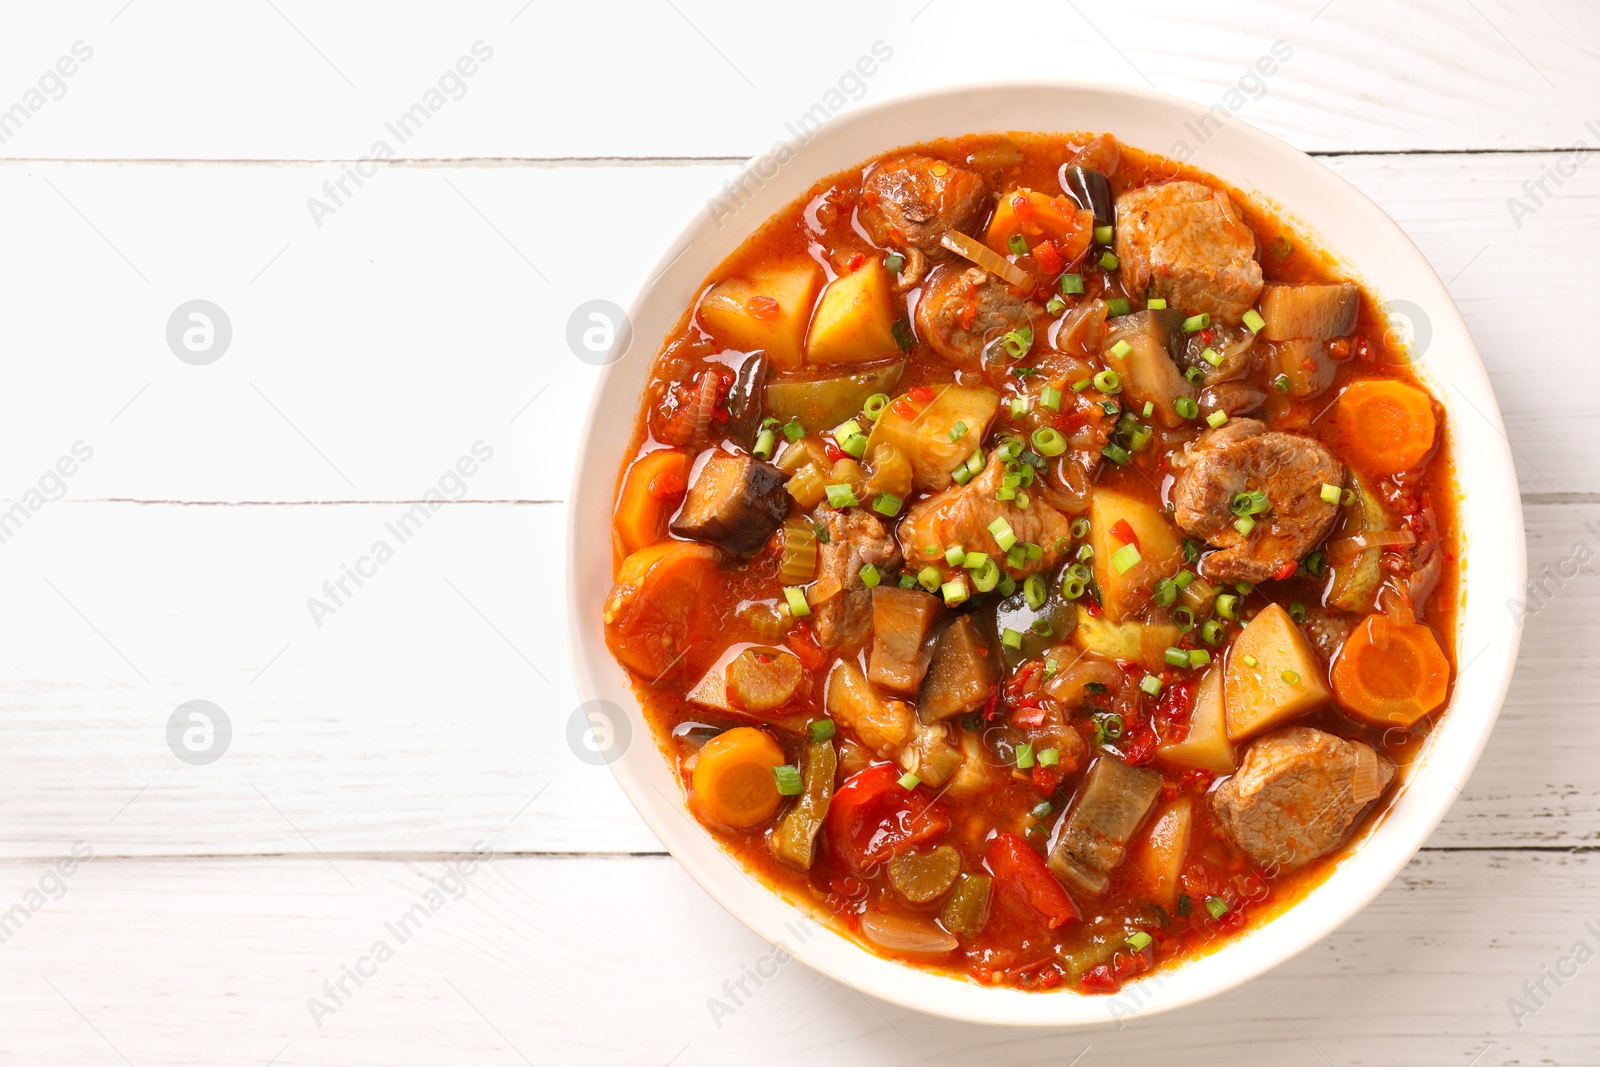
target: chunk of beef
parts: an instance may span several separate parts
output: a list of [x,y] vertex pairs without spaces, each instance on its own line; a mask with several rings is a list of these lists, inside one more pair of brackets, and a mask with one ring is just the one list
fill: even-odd
[[717,545],[736,557],[748,558],[760,550],[788,514],[789,498],[784,488],[785,476],[778,468],[745,454],[735,454],[716,449],[710,452],[693,477],[683,505],[670,524],[671,531],[678,536]]
[[934,270],[920,296],[915,314],[918,336],[947,361],[968,369],[978,369],[984,346],[1010,331],[1029,324],[1038,307],[1014,295],[1008,287],[992,274],[979,268],[945,264]]
[[935,645],[930,666],[922,686],[918,703],[918,714],[923,723],[933,723],[978,710],[985,704],[1000,679],[1000,656],[984,638],[970,617],[962,615],[941,633]]
[[1293,870],[1337,848],[1368,804],[1388,787],[1396,771],[1369,746],[1308,727],[1292,727],[1256,740],[1247,750],[1237,772],[1211,792],[1213,809],[1230,839],[1260,866]]
[[872,590],[864,584],[859,572],[864,565],[873,564],[883,576],[899,568],[902,556],[899,549],[889,532],[877,518],[860,510],[838,511],[826,508],[820,520],[828,535],[827,541],[818,543],[818,576],[813,588],[813,622],[819,642],[826,648],[856,648],[864,642],[870,631],[872,612]]
[[926,156],[908,156],[879,165],[865,178],[858,218],[873,241],[883,247],[912,247],[932,254],[940,251],[939,239],[948,229],[964,230],[980,221],[985,205],[984,181],[977,173]]
[[[925,546],[936,546],[938,553],[922,562],[949,571],[942,554],[948,546],[960,545],[970,551],[985,552],[1016,579],[1053,568],[1062,557],[1056,543],[1070,539],[1070,518],[1047,502],[1041,493],[1034,493],[1027,508],[1018,508],[1013,501],[1001,501],[994,498],[1006,475],[1006,461],[992,453],[983,472],[964,486],[953,486],[911,507],[898,529],[902,542],[921,552]],[[1035,544],[1041,549],[1041,558],[1023,561],[1019,567],[1010,565],[989,528],[997,519],[1004,519],[1019,543]]]
[[[1260,582],[1272,578],[1297,561],[1329,532],[1339,507],[1322,499],[1323,484],[1343,487],[1345,468],[1319,442],[1301,435],[1269,430],[1259,420],[1239,419],[1207,432],[1176,461],[1181,467],[1171,492],[1177,526],[1221,550],[1205,556],[1199,567],[1208,580]],[[1238,531],[1232,505],[1239,493],[1264,492],[1269,510],[1253,516],[1256,522],[1248,534]]]
[[1193,181],[1177,181],[1124,192],[1117,200],[1116,252],[1120,260],[1123,279],[1132,292],[1167,299],[1169,306],[1191,312],[1207,312],[1222,324],[1237,324],[1262,291],[1263,275],[1256,257],[1256,237],[1227,193]]

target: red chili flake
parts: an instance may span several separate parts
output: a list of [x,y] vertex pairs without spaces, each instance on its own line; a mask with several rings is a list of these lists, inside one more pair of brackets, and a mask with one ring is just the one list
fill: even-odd
[[985,721],[993,721],[998,715],[1000,695],[1000,688],[998,684],[991,692],[983,708],[982,716]]
[[894,413],[902,418],[908,419],[913,418],[916,414],[915,408],[906,400],[902,398],[895,401],[891,406]]
[[1111,532],[1114,537],[1125,544],[1132,544],[1136,548],[1140,548],[1137,536],[1126,519],[1118,519],[1111,528]]
[[1044,724],[1044,709],[1039,706],[1013,708],[1010,718],[1013,724],[1019,727],[1034,728]]
[[1152,759],[1158,744],[1158,739],[1153,729],[1146,725],[1134,730],[1129,738],[1121,745],[1126,761],[1133,765],[1140,765],[1148,762]]
[[1355,340],[1355,355],[1359,360],[1371,363],[1374,359],[1374,354],[1370,345],[1365,336],[1358,336]]
[[1053,793],[1060,785],[1065,776],[1065,772],[1060,765],[1047,766],[1036,763],[1030,772],[1031,782],[1036,791],[1043,795],[1048,796]]
[[914,386],[908,390],[908,394],[911,400],[925,404],[934,400],[935,396],[933,390],[925,386]]
[[1352,351],[1351,341],[1347,338],[1339,338],[1329,342],[1329,354],[1333,359],[1341,361],[1346,360],[1351,357]]
[[1090,598],[1084,602],[1084,607],[1091,617],[1098,617],[1102,615],[1103,609],[1097,600]]
[[1040,974],[1039,979],[1039,984],[1041,988],[1052,989],[1060,985],[1063,979],[1061,971],[1057,968],[1053,968]]
[[863,252],[858,252],[851,256],[847,263],[847,270],[853,272],[861,268],[865,261],[865,256]]
[[1291,560],[1282,563],[1272,577],[1277,580],[1286,580],[1290,578],[1296,573],[1298,566],[1296,561]]
[[1194,694],[1196,683],[1190,679],[1181,679],[1166,683],[1157,701],[1155,712],[1155,717],[1165,722],[1176,723],[1187,722],[1192,713]]
[[1114,976],[1110,967],[1105,964],[1101,964],[1086,971],[1079,979],[1079,984],[1086,989],[1102,992],[1115,992],[1121,985]]
[[757,295],[748,299],[746,303],[747,309],[752,316],[760,320],[769,321],[775,320],[779,316],[781,309],[778,301],[772,297],[763,295]]
[[1051,241],[1044,241],[1033,248],[1033,256],[1043,270],[1048,273],[1053,274],[1060,272],[1064,264],[1062,255]]
[[830,441],[824,443],[824,450],[828,459],[833,462],[837,462],[846,457],[846,453],[834,443]]
[[1214,328],[1207,328],[1200,331],[1199,335],[1202,342],[1207,345],[1214,343],[1216,336],[1216,332]]

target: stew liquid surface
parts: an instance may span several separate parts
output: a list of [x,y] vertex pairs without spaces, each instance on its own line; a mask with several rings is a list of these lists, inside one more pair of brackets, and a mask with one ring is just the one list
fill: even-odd
[[604,608],[608,646],[627,671],[697,819],[774,889],[882,955],[989,984],[1095,993],[1214,948],[1304,896],[1392,800],[1409,762],[1451,695],[1460,564],[1444,413],[1415,377],[1376,300],[1303,236],[1210,176],[1097,135],[980,135],[896,150],[817,184],[722,263],[655,358],[619,483],[614,522],[615,584]]

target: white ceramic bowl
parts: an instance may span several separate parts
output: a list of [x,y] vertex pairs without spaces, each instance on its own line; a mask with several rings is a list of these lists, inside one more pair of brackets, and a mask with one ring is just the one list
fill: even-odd
[[[808,140],[752,162],[689,223],[630,308],[632,344],[599,378],[586,422],[570,502],[568,608],[577,687],[584,700],[610,701],[627,717],[611,769],[645,821],[695,880],[747,927],[817,969],[869,994],[925,1012],[984,1023],[1027,1025],[1092,1024],[1175,1008],[1220,993],[1275,966],[1326,936],[1377,896],[1424,842],[1464,786],[1496,719],[1515,661],[1520,629],[1508,606],[1524,585],[1526,566],[1518,485],[1494,396],[1471,337],[1442,282],[1402,230],[1371,201],[1314,159],[1234,118],[1196,130],[1197,105],[1151,92],[1052,81],[940,90],[864,108],[834,119]],[[1108,131],[1127,144],[1175,157],[1185,145],[1194,164],[1267,203],[1351,267],[1411,330],[1422,376],[1446,410],[1461,493],[1459,517],[1466,554],[1456,659],[1464,667],[1449,711],[1432,734],[1403,791],[1358,847],[1301,903],[1204,957],[1130,983],[1114,996],[1021,992],[933,974],[881,958],[831,930],[802,922],[800,910],[745,872],[688,813],[669,764],[654,742],[622,669],[610,658],[603,639],[600,608],[612,582],[609,524],[616,482],[649,363],[710,272],[768,218],[823,178],[899,146],[967,133],[1003,131]]]

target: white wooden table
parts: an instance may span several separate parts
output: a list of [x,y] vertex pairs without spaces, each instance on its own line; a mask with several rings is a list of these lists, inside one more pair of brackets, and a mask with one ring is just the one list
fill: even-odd
[[[1600,446],[1594,428],[1600,165],[1573,145],[1600,145],[1600,8],[1583,0],[1321,0],[1031,4],[979,12],[950,0],[774,6],[704,0],[315,5],[304,0],[90,0],[12,9],[0,39],[0,341],[5,377],[0,399],[0,1062],[21,1064],[1022,1063],[1253,1063],[1576,1064],[1600,1062],[1600,963],[1574,964],[1600,950],[1600,661],[1592,621],[1600,607]],[[632,812],[605,768],[581,761],[567,743],[575,703],[561,622],[563,498],[593,371],[568,350],[565,323],[584,300],[628,301],[662,247],[746,157],[765,150],[879,40],[893,56],[842,95],[870,101],[936,84],[1017,76],[1095,76],[1217,104],[1275,40],[1294,53],[1236,114],[1320,156],[1396,216],[1448,281],[1486,357],[1519,462],[1533,574],[1546,576],[1509,701],[1481,765],[1430,844],[1374,906],[1324,943],[1238,992],[1116,1031],[1009,1032],[921,1018],[790,965],[719,1019],[709,1003],[770,952],[691,883]],[[179,360],[167,341],[168,318],[195,298],[220,306],[232,328],[226,351],[205,366]],[[232,735],[212,763],[181,761],[167,740],[174,709],[199,699],[224,709]],[[432,490],[453,498],[336,603],[323,591]],[[459,483],[447,474],[480,441],[493,455]],[[383,139],[395,160],[356,167]],[[385,125],[413,115],[403,142]]]

